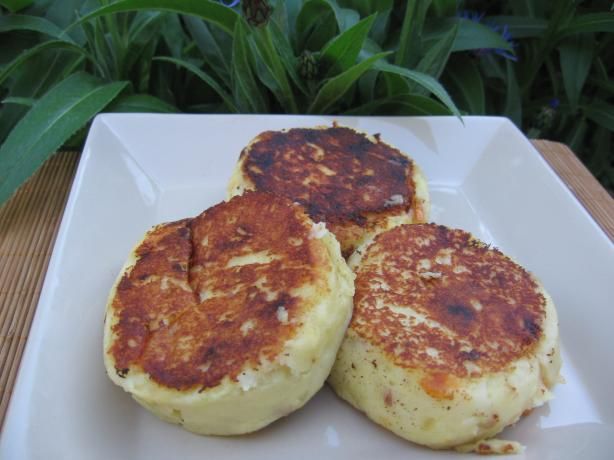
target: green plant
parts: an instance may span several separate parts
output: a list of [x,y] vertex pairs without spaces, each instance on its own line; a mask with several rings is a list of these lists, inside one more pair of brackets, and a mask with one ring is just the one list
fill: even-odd
[[[469,113],[507,114],[520,125],[527,127],[546,102],[534,96],[546,82],[543,70],[552,68],[550,56],[567,35],[560,33],[563,24],[575,33],[592,33],[595,41],[612,28],[612,19],[599,12],[572,16],[580,7],[565,8],[566,13],[548,22],[531,6],[531,14],[523,14],[522,5],[532,5],[532,1],[512,2],[515,17],[506,17],[508,10],[496,11],[490,20],[508,24],[513,39],[520,42],[518,65],[508,59],[515,57],[513,43],[492,24],[458,13],[467,7],[479,8],[469,2],[459,9],[456,0],[269,0],[246,0],[231,7],[213,0],[0,0],[0,204],[60,146],[80,147],[89,121],[99,111],[218,113],[312,113],[376,115],[435,115]],[[607,148],[612,130],[609,105],[613,87],[606,77],[611,67],[609,36],[594,48],[590,75],[583,86],[576,79],[564,85],[577,95],[569,116],[581,110],[583,127],[569,143],[576,149],[596,131],[601,150]],[[520,69],[526,54],[537,63],[537,71]],[[570,61],[578,53],[564,50],[565,68],[576,68]],[[448,87],[461,110],[457,108],[443,86]],[[588,84],[597,89],[593,95],[584,91]],[[606,121],[604,129],[596,128],[597,120]],[[562,88],[547,96],[560,98]],[[535,128],[546,134],[543,123]]]
[[465,1],[463,7],[472,12],[472,20],[496,28],[505,33],[515,46],[516,62],[499,59],[491,53],[480,51],[454,55],[447,65],[441,80],[461,109],[473,114],[502,114],[509,117],[530,137],[558,140],[566,144],[580,156],[605,187],[614,193],[614,159],[612,138],[614,127],[614,3],[604,0],[548,2],[526,0],[505,2]]

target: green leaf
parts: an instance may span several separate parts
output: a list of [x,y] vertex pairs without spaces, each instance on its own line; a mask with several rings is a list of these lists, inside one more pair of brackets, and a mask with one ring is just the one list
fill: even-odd
[[40,42],[40,37],[36,36],[39,34],[25,33],[7,33],[0,35],[0,69],[5,65],[15,59],[23,51],[36,45]]
[[226,104],[229,110],[233,112],[238,112],[238,111],[230,95],[212,78],[193,64],[185,60],[162,56],[160,57],[155,57],[154,60],[172,63],[186,69],[195,75],[212,88],[222,99]]
[[135,22],[132,23],[128,33],[128,45],[124,52],[122,59],[123,78],[128,78],[135,83],[137,92],[144,92],[148,90],[151,70],[151,61],[160,38],[160,24],[163,14],[158,12],[138,12],[135,16]]
[[[391,16],[392,8],[388,7],[387,9],[383,9],[377,12],[376,19],[372,28],[369,35],[373,40],[379,44],[383,44],[387,37],[388,36]],[[388,3],[393,4],[390,0],[389,2],[381,2],[385,4]]]
[[61,49],[75,52],[80,54],[87,55],[87,54],[80,46],[61,40],[49,40],[24,51],[11,62],[0,69],[0,85],[20,66],[27,61],[36,56],[44,51],[51,49]]
[[582,34],[572,39],[566,40],[559,48],[560,63],[565,91],[573,111],[577,108],[581,94],[592,64],[594,49],[594,38],[592,34]]
[[332,11],[334,15],[340,32],[343,32],[347,30],[358,22],[360,18],[359,13],[351,9],[342,8],[338,6],[336,0],[314,0],[319,1],[327,4]]
[[268,26],[270,30],[273,43],[280,56],[282,64],[284,65],[286,71],[295,85],[298,87],[303,94],[308,94],[308,90],[299,76],[297,72],[297,60],[293,53],[291,45],[288,40],[287,37],[276,23],[272,21]]
[[279,22],[279,26],[281,27],[283,32],[287,37],[293,49],[296,49],[297,41],[297,27],[296,27],[298,15],[302,7],[303,1],[301,0],[278,0],[284,4],[284,10],[286,14],[285,20]]
[[366,17],[376,12],[380,13],[391,9],[394,3],[394,0],[336,0],[340,7],[356,10],[362,17]]
[[0,6],[7,8],[11,12],[15,12],[21,10],[35,2],[32,0],[0,0]]
[[[334,14],[329,6],[326,2],[318,0],[307,0],[303,5],[296,18],[296,43],[298,52],[305,49],[311,49],[308,45],[311,36],[315,34],[317,38],[325,43],[331,38],[335,36],[337,26],[334,18]],[[329,23],[332,24],[334,30],[331,32]],[[329,27],[324,28],[323,25],[329,25]]]
[[453,51],[460,51],[487,48],[485,49],[501,49],[513,52],[513,48],[510,43],[505,40],[501,35],[493,30],[488,26],[464,19],[458,19],[459,23],[459,30],[454,44]]
[[474,114],[486,114],[485,101],[485,94],[483,80],[476,64],[470,58],[464,57],[461,59],[451,61],[446,70],[445,76],[447,81],[449,80],[448,88],[455,89],[463,104],[459,101],[460,106],[466,108],[469,113]]
[[326,81],[317,94],[313,102],[308,109],[308,113],[312,114],[317,113],[326,113],[337,100],[347,92],[355,81],[359,79],[361,75],[372,67],[380,59],[390,54],[390,52],[382,52],[374,55],[360,62],[344,72]]
[[236,101],[240,112],[244,112],[267,113],[267,103],[261,91],[261,86],[257,84],[250,62],[248,49],[247,26],[242,18],[236,21],[234,33],[233,48],[231,66],[232,83],[234,100]]
[[583,106],[583,110],[587,118],[610,131],[612,133],[614,133],[614,105],[601,101],[596,101],[591,104]]
[[2,104],[13,104],[25,106],[29,107],[33,106],[36,101],[34,98],[18,97],[8,97],[3,100],[2,99]]
[[73,42],[71,38],[60,28],[51,22],[41,17],[25,15],[16,15],[0,16],[0,33],[17,30],[38,32],[63,41]]
[[174,14],[164,14],[161,25],[161,34],[167,47],[171,51],[171,56],[177,58],[181,57],[183,53],[184,43],[187,37],[185,35],[178,15]]
[[[63,29],[69,26],[77,17],[77,15],[98,6],[99,2],[93,3],[92,0],[54,0],[50,1],[45,1],[49,5],[45,7],[44,17],[59,27]],[[76,39],[80,31],[76,30],[73,36]],[[40,0],[35,0],[35,3],[44,3]]]
[[130,94],[132,95],[119,96],[109,107],[109,111],[113,112],[130,113],[176,113],[178,112],[177,108],[154,96],[147,94]]
[[262,63],[276,84],[270,88],[286,112],[294,113],[298,113],[298,108],[290,85],[287,77],[285,68],[281,60],[278,52],[273,43],[269,27],[253,28],[253,41],[257,54],[260,58]]
[[91,23],[92,27],[93,48],[95,55],[95,61],[100,67],[102,76],[112,80],[117,77],[117,62],[113,47],[109,42],[108,37],[105,33],[101,20],[98,18]]
[[340,8],[335,8],[336,4],[334,0],[329,1],[333,7],[334,14],[337,21],[340,32],[343,32],[354,26],[360,19],[360,15],[356,11],[352,9]]
[[[32,98],[36,99],[57,82],[61,80],[74,71],[76,65],[81,61],[82,57],[60,51],[53,51],[42,55],[38,58],[30,60],[16,70],[12,77],[12,83],[9,90],[9,96]],[[12,105],[3,107],[0,111],[0,145],[10,131],[27,110],[22,106]]]
[[453,52],[479,49],[501,49],[513,52],[513,48],[501,35],[485,25],[469,20],[462,18],[449,18],[451,19],[440,20],[429,22],[425,27],[424,40],[441,40],[454,24],[458,24],[459,29],[452,49]]
[[114,13],[143,10],[153,10],[166,11],[200,17],[223,28],[227,32],[232,35],[238,15],[234,10],[214,1],[208,0],[120,0],[111,4],[102,7],[86,15],[70,27],[72,27],[97,17]]
[[379,76],[379,72],[375,70],[369,70],[363,75],[359,78],[358,84],[359,100],[364,101],[370,101],[375,99],[376,85]]
[[184,15],[183,19],[186,26],[206,62],[217,75],[224,81],[228,81],[230,77],[230,69],[228,57],[231,51],[231,45],[227,48],[225,44],[214,35],[207,24],[198,18]]
[[[303,4],[296,18],[296,40],[300,48],[304,48],[308,38],[315,33],[318,38],[325,39],[328,35],[321,30],[323,21],[325,21],[328,14],[332,14],[334,18],[334,23],[339,32],[343,32],[356,24],[360,18],[357,12],[353,10],[340,8],[334,0],[307,0]],[[331,35],[334,36],[334,30]]]
[[418,62],[423,53],[424,45],[423,35],[424,29],[427,23],[427,14],[432,4],[432,0],[420,0],[417,4],[413,19],[411,32],[409,38],[408,60],[404,66],[408,68],[414,68]]
[[135,13],[130,23],[128,30],[128,37],[129,41],[138,40],[140,36],[142,36],[143,32],[149,28],[158,21],[160,21],[164,13],[156,11],[140,11]]
[[19,186],[54,152],[75,132],[112,101],[127,84],[127,82],[117,82],[105,84],[98,79],[84,73],[76,73],[61,82],[44,95],[20,121],[12,131],[0,148],[0,203],[6,201]]
[[454,25],[450,31],[446,34],[428,50],[424,56],[419,62],[416,70],[430,75],[435,78],[439,78],[447,62],[452,50],[452,47],[455,41],[458,30],[458,25]]
[[278,26],[284,35],[289,38],[289,33],[290,35],[288,20],[289,14],[287,6],[286,1],[282,0],[271,0],[271,6],[273,10],[268,22],[275,22]]
[[436,16],[441,17],[452,16],[456,13],[457,7],[457,0],[433,0],[432,7],[434,11]]
[[374,14],[362,20],[333,39],[322,49],[320,59],[323,65],[328,69],[327,76],[331,76],[342,72],[346,70],[356,63],[356,60],[375,19],[376,15]]
[[377,96],[386,98],[411,92],[411,86],[407,79],[399,75],[391,73],[382,73],[380,79],[377,89]]
[[[126,68],[131,74],[130,80],[133,81],[135,87],[135,91],[140,92],[153,92],[151,88],[152,75],[154,74],[153,65],[153,59],[158,43],[158,37],[154,37],[156,38],[146,43],[139,54],[135,56],[133,54],[133,48],[131,48],[127,51],[126,58],[127,59]],[[134,56],[134,65],[131,65],[132,61],[131,58]]]
[[344,112],[343,115],[414,115],[418,116],[443,115],[450,115],[451,112],[442,104],[430,98],[413,94],[398,94],[392,97],[379,99],[351,109]]
[[416,0],[408,0],[406,3],[406,8],[400,35],[399,44],[395,57],[395,65],[407,66],[409,62],[410,45],[412,42],[412,33],[420,26],[417,22],[417,4],[420,3]]
[[501,27],[508,26],[508,30],[512,38],[516,39],[523,38],[527,38],[540,37],[546,30],[548,23],[547,19],[525,16],[489,16],[484,19],[486,23],[491,23]]
[[375,42],[381,45],[387,37],[389,30],[392,9],[394,5],[394,0],[337,0],[338,5],[358,12],[360,17],[365,18],[376,13],[376,18],[371,28],[369,35]]
[[381,71],[394,73],[405,77],[421,86],[431,93],[435,95],[450,111],[452,113],[460,118],[461,114],[449,95],[440,83],[435,79],[429,75],[419,72],[407,69],[381,61],[380,61],[375,64],[374,68]]
[[594,13],[576,16],[562,32],[562,36],[566,36],[579,33],[586,33],[590,32],[594,33],[603,32],[614,32],[614,13],[610,12],[609,13],[603,12],[601,13]]

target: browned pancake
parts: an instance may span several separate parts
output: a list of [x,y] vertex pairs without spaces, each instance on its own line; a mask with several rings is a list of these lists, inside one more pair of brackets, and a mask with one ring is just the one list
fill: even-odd
[[362,240],[364,235],[382,225],[387,217],[412,214],[409,222],[424,222],[429,207],[422,197],[417,196],[415,178],[418,172],[414,163],[397,149],[381,141],[378,134],[372,138],[348,128],[335,125],[329,128],[315,129],[296,128],[285,131],[267,131],[261,134],[242,151],[240,163],[241,172],[248,189],[268,191],[283,195],[305,206],[313,221],[324,221],[339,240],[344,255],[348,256]]
[[449,398],[456,378],[477,377],[501,370],[521,357],[533,353],[536,345],[541,339],[546,300],[531,275],[499,251],[475,240],[469,233],[432,224],[400,226],[377,236],[357,269],[354,313],[350,328],[364,339],[386,353],[397,366],[428,371],[421,384],[432,397]]
[[309,238],[313,224],[301,208],[285,198],[265,193],[253,192],[213,207],[197,217],[159,226],[149,233],[136,250],[136,261],[132,269],[127,270],[118,284],[111,306],[117,321],[112,327],[114,339],[109,350],[119,376],[124,377],[132,369],[144,370],[154,382],[167,387],[180,390],[195,388],[203,390],[217,386],[227,376],[234,382],[246,364],[256,369],[264,361],[273,361],[281,351],[285,342],[295,334],[305,309],[310,308],[300,297],[300,289],[327,289],[327,278],[322,275],[330,270],[331,262],[322,241]]
[[553,396],[550,390],[558,380],[561,362],[558,341],[557,315],[552,300],[537,279],[499,251],[479,241],[466,232],[432,224],[401,225],[378,235],[355,251],[348,262],[356,274],[353,318],[330,375],[329,382],[337,394],[377,423],[408,440],[437,449],[454,448],[465,451],[500,453],[518,452],[522,449],[519,443],[490,439],[506,427],[517,422],[524,413],[543,404]]

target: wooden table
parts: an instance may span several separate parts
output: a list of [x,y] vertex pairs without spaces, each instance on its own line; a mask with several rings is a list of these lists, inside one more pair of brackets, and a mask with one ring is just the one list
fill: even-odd
[[[9,202],[0,208],[0,412],[0,427],[3,422],[35,310],[59,225],[77,166],[79,154],[75,152],[62,152],[50,159],[29,182],[24,185]],[[611,239],[614,240],[614,201],[576,157],[565,145],[538,139],[534,145]]]

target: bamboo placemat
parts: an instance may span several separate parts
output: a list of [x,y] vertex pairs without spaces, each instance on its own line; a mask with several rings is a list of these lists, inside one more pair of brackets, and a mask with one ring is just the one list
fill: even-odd
[[576,156],[565,144],[541,140],[534,140],[533,144],[563,181],[569,188],[610,238],[614,242],[614,200]]
[[65,152],[54,155],[0,210],[0,425],[3,422],[34,312],[36,308],[54,242],[75,172],[79,156],[76,152]]
[[[0,210],[0,411],[0,426],[2,425],[40,292],[59,225],[78,162],[78,154],[74,152],[63,152],[55,155]],[[547,141],[534,141],[536,147],[609,236],[614,241],[614,201],[569,149],[565,145]]]

